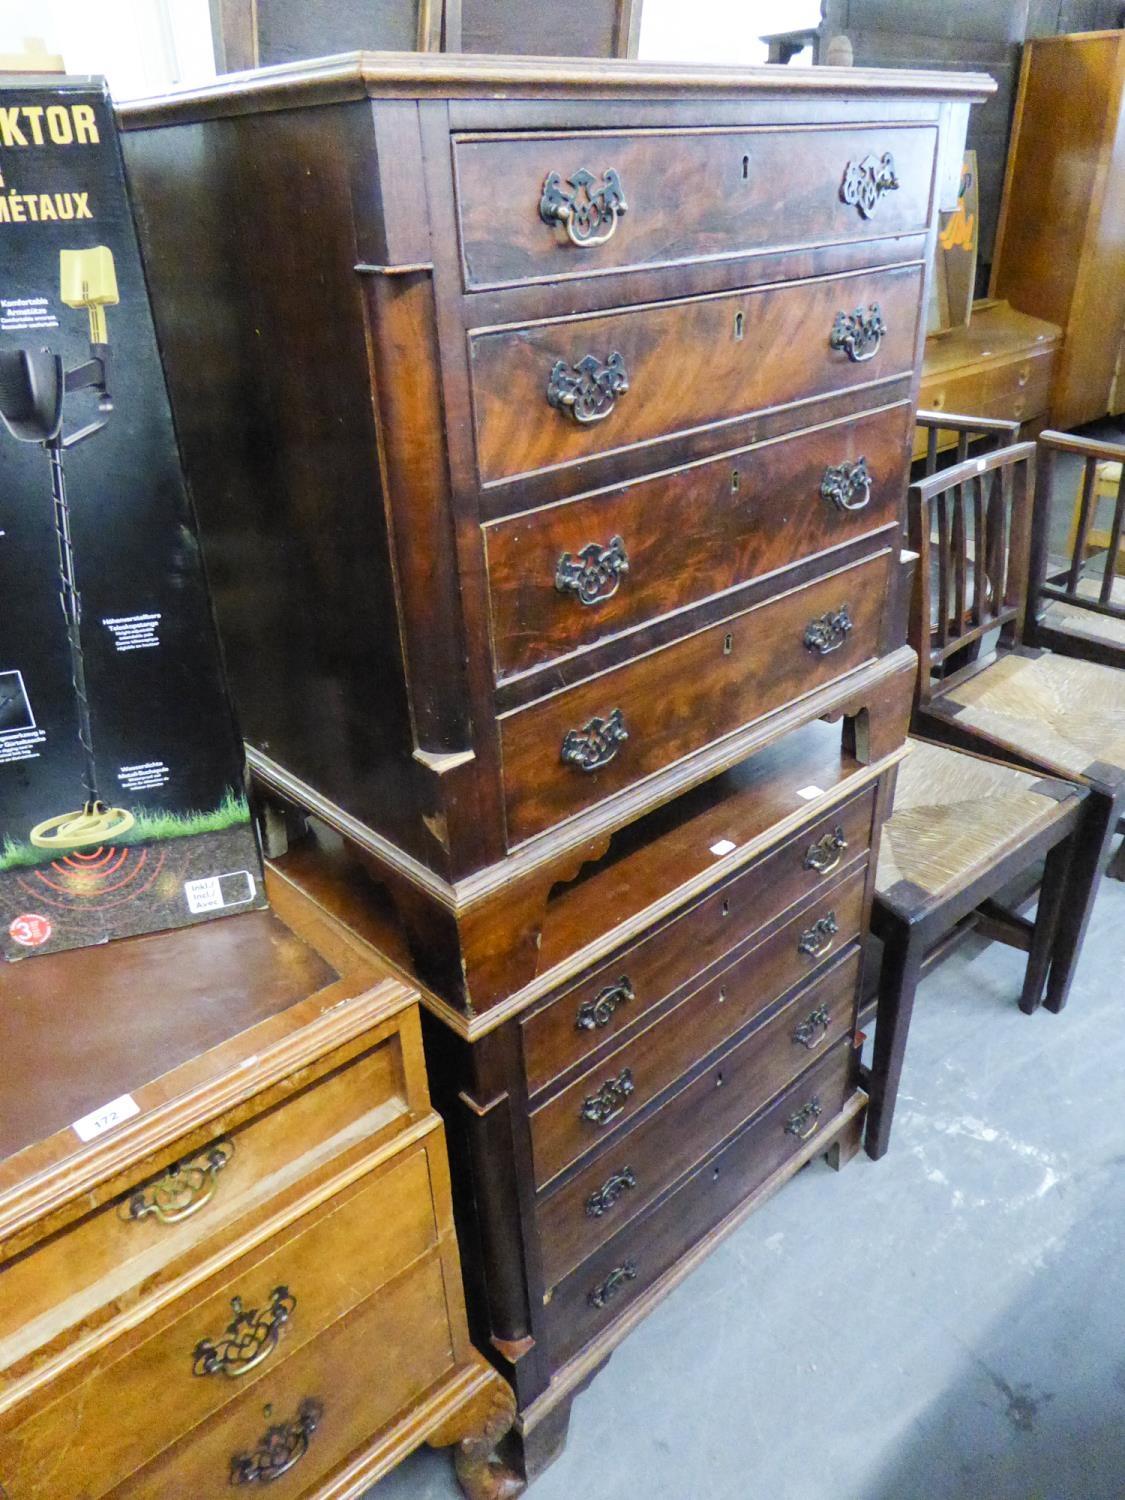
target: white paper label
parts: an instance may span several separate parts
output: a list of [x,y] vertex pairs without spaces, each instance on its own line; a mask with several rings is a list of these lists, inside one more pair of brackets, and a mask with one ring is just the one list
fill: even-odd
[[810,801],[825,795],[824,790],[815,785],[810,785],[797,790],[796,795],[803,800]]
[[126,1094],[92,1112],[74,1123],[72,1127],[82,1142],[90,1142],[108,1130],[140,1113],[140,1108],[132,1096]]
[[184,892],[189,910],[193,915],[243,904],[253,900],[255,893],[255,881],[249,871],[241,870],[184,882]]
[[710,847],[710,852],[717,857],[725,856],[734,850],[738,846],[732,841],[727,839],[723,839]]

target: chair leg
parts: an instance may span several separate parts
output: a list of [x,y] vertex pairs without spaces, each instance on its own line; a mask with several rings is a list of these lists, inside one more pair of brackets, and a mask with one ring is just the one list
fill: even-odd
[[1040,1005],[1048,976],[1057,935],[1059,915],[1067,888],[1072,859],[1074,834],[1062,840],[1049,851],[1046,860],[1019,1008],[1026,1014],[1032,1014]]
[[1106,872],[1109,877],[1118,881],[1125,881],[1125,839],[1123,839],[1115,855],[1109,864]]
[[904,925],[894,929],[884,940],[883,966],[880,980],[873,1059],[869,1083],[870,1100],[866,1119],[865,1150],[874,1161],[880,1159],[887,1151],[898,1091],[902,1066],[924,951],[919,932]]
[[1091,788],[1080,825],[1073,836],[1074,846],[1066,887],[1060,906],[1056,936],[1047,988],[1046,1008],[1057,1013],[1065,1006],[1098,890],[1099,878],[1106,862],[1118,815],[1117,798],[1100,790]]

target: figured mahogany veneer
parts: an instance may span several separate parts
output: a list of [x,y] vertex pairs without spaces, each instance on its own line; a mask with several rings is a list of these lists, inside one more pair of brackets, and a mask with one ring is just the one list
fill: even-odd
[[[964,104],[991,91],[985,79],[857,70],[721,69],[363,55],[234,79],[171,99],[125,106],[125,148],[167,368],[237,699],[271,838],[319,819],[283,858],[282,876],[425,981],[427,1059],[435,1100],[447,1121],[475,1341],[514,1384],[519,1411],[510,1450],[521,1475],[535,1476],[563,1442],[570,1401],[639,1318],[759,1201],[818,1153],[839,1164],[855,1151],[864,1108],[854,1038],[855,1003],[881,826],[888,812],[918,667],[904,637],[898,547],[938,204],[954,206]],[[303,1387],[282,1362],[271,1406],[299,1425]],[[327,1328],[291,1358],[320,1359],[335,1335]],[[326,1463],[346,1440],[324,1415]],[[368,1353],[340,1340],[341,1358],[366,1372]],[[244,1434],[253,1402],[228,1417]]]

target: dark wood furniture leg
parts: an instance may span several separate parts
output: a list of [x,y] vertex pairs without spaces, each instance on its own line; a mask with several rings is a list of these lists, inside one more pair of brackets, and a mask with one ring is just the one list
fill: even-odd
[[877,932],[884,944],[883,964],[879,988],[873,1061],[870,1073],[865,1146],[868,1157],[879,1160],[887,1151],[915,995],[926,950],[925,930],[898,920],[888,913],[888,922]]
[[1091,787],[1080,826],[1075,835],[1071,867],[1060,905],[1058,924],[1045,1003],[1047,1009],[1057,1013],[1065,1006],[1098,890],[1100,873],[1107,863],[1110,844],[1120,815],[1125,789],[1123,785],[1110,792],[1099,787]]
[[[1108,877],[1120,881],[1125,881],[1125,839],[1124,837],[1115,854],[1107,867],[1106,873]],[[1119,824],[1118,831],[1125,832]]]
[[[1019,1004],[1024,1014],[1032,1014],[1041,1004],[1055,955],[1059,933],[1059,918],[1066,892],[1074,854],[1075,836],[1056,845],[1048,852],[1041,884],[1024,981]],[[1075,954],[1071,953],[1070,962],[1073,967]]]

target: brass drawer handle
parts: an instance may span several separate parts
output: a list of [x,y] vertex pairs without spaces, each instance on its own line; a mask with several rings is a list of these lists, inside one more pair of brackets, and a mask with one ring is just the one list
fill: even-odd
[[588,1302],[594,1309],[602,1309],[626,1284],[635,1280],[638,1274],[638,1267],[634,1261],[628,1260],[612,1270],[606,1280],[588,1293]]
[[[233,1486],[273,1482],[293,1468],[308,1451],[309,1443],[323,1416],[323,1404],[312,1398],[304,1398],[300,1403],[296,1416],[289,1421],[270,1426],[251,1452],[231,1456],[229,1482]],[[266,1405],[264,1413],[268,1420],[273,1408]]]
[[178,1162],[156,1181],[132,1193],[118,1207],[118,1217],[128,1221],[138,1221],[151,1217],[166,1225],[179,1223],[203,1209],[215,1194],[218,1176],[236,1153],[233,1141],[225,1139],[216,1142],[198,1155]]
[[831,912],[819,919],[801,934],[797,945],[799,954],[811,957],[820,957],[831,948],[833,939],[838,932],[838,924],[835,912]]
[[600,1218],[614,1207],[625,1192],[636,1188],[636,1177],[633,1169],[627,1166],[615,1172],[597,1189],[588,1196],[585,1206],[586,1216],[593,1218]]
[[628,557],[622,537],[617,534],[604,548],[596,543],[587,544],[575,555],[565,551],[558,559],[555,577],[555,588],[560,594],[574,594],[582,606],[589,606],[613,596],[618,590],[621,579],[629,570]]
[[900,185],[897,177],[892,153],[887,151],[879,158],[870,153],[858,162],[849,161],[846,165],[840,191],[840,198],[846,205],[856,207],[863,219],[871,219],[884,193],[898,189]]
[[553,367],[548,382],[546,395],[549,405],[583,425],[603,420],[613,411],[617,398],[629,390],[629,382],[622,355],[614,351],[604,364],[593,354],[588,354],[573,366],[560,359]]
[[631,1069],[626,1068],[615,1078],[607,1079],[595,1093],[585,1098],[580,1109],[580,1118],[602,1128],[621,1114],[629,1097],[635,1092],[635,1086]]
[[822,656],[837,650],[843,646],[854,626],[848,605],[844,604],[837,611],[830,611],[810,622],[806,627],[803,638],[805,647]]
[[843,511],[860,512],[869,504],[871,496],[871,477],[867,467],[865,457],[861,457],[853,464],[848,462],[826,468],[820,487],[821,497]]
[[808,1050],[815,1050],[827,1036],[831,1020],[831,1012],[827,1006],[822,1005],[811,1012],[807,1018],[796,1026],[792,1034],[793,1043],[804,1047]]
[[811,1100],[789,1118],[785,1126],[785,1134],[792,1135],[802,1141],[811,1137],[818,1129],[822,1107],[818,1096],[814,1096]]
[[879,304],[873,303],[865,310],[861,307],[849,313],[841,311],[837,313],[829,338],[829,345],[832,350],[845,352],[851,362],[864,362],[874,357],[887,330]]
[[568,192],[562,185],[561,173],[550,172],[545,180],[539,205],[539,216],[547,226],[563,225],[570,243],[581,249],[594,248],[608,242],[615,232],[619,216],[628,211],[618,171],[607,167],[599,184],[593,172],[583,167],[567,180]]
[[621,745],[629,738],[621,710],[617,707],[605,719],[595,715],[581,728],[568,730],[561,745],[561,761],[588,773],[609,764],[616,756]]
[[634,999],[635,993],[629,978],[623,975],[617,982],[604,988],[593,998],[582,1003],[577,1009],[575,1029],[581,1031],[600,1029],[608,1025],[619,1006]]
[[814,871],[822,876],[829,874],[836,870],[841,862],[843,852],[848,846],[842,827],[837,825],[833,830],[827,833],[808,847],[803,862],[803,869]]
[[260,1309],[244,1309],[241,1298],[235,1297],[230,1301],[234,1316],[218,1341],[207,1338],[200,1341],[193,1352],[192,1374],[199,1377],[221,1374],[233,1379],[245,1375],[264,1362],[277,1346],[282,1329],[289,1320],[296,1306],[296,1299],[285,1285],[274,1287],[266,1307]]

